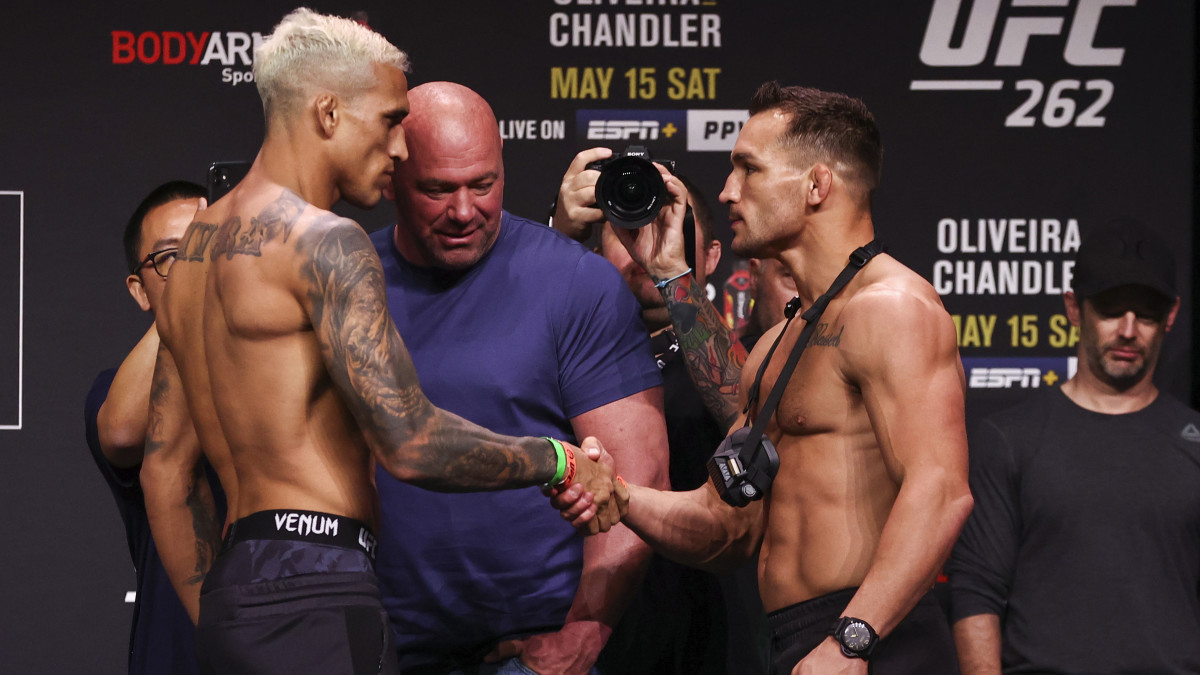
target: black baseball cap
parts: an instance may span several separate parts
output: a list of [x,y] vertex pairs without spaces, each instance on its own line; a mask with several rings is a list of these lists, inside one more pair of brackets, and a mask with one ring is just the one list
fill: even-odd
[[1082,299],[1123,285],[1142,285],[1153,289],[1173,300],[1177,295],[1174,258],[1168,244],[1156,233],[1137,220],[1125,218],[1111,222],[1085,236],[1078,251],[1073,272],[1072,290]]

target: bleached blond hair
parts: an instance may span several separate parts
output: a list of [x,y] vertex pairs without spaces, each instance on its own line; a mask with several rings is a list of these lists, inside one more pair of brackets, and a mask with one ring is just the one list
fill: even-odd
[[393,66],[405,71],[410,70],[407,55],[373,30],[351,19],[320,14],[303,7],[288,13],[255,51],[253,73],[269,126],[273,117],[287,118],[308,100],[315,90],[335,91],[349,98],[373,86],[376,81],[373,66],[377,64]]

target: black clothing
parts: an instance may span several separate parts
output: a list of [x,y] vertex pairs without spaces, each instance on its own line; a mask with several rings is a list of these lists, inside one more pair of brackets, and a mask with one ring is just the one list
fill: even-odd
[[709,413],[689,374],[674,332],[668,328],[652,338],[652,346],[664,380],[664,407],[670,455],[669,473],[672,491],[688,491],[701,487],[709,478],[706,467],[707,461],[725,438],[727,429]]
[[[313,543],[336,540],[324,523],[297,530],[281,525],[271,539],[227,540],[205,579],[202,589],[196,643],[202,673],[215,675],[319,673],[332,675],[399,674],[396,652],[368,550],[373,550],[373,537],[369,547],[355,543]],[[343,519],[334,534],[345,534],[347,519]]]
[[[725,602],[718,576],[676,563],[654,553],[642,585],[615,629],[596,664],[601,673],[628,675],[720,675],[724,673],[761,673],[751,664],[727,665],[727,648],[730,642]],[[698,488],[709,479],[705,464],[725,435],[721,425],[708,412],[689,375],[673,331],[667,329],[650,340],[664,381],[664,406],[670,456],[669,471],[672,490],[683,491]],[[758,603],[756,586],[751,598]],[[738,633],[746,632],[741,626],[733,626]],[[741,598],[733,598],[730,602],[741,603]]]
[[[955,675],[959,672],[953,638],[944,614],[931,591],[925,595],[893,631],[879,641],[869,661],[869,672],[873,675]],[[771,675],[789,675],[796,664],[828,637],[831,629],[858,589],[850,588],[828,594],[772,612],[766,617],[772,636]]]
[[1110,416],[1082,409],[1057,389],[1037,393],[1023,404],[985,420],[971,445],[971,487],[976,504],[948,563],[954,620],[980,614],[995,614],[1001,619],[1003,672],[1007,673],[1198,673],[1200,665],[1200,415],[1163,393],[1143,411]]

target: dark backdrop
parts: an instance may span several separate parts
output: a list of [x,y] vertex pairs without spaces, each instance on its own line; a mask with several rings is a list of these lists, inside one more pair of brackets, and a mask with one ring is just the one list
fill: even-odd
[[[1076,237],[1112,217],[1132,214],[1159,228],[1179,253],[1185,307],[1160,364],[1160,384],[1184,399],[1191,397],[1194,31],[1193,3],[1108,0],[957,0],[826,2],[711,1],[653,3],[568,0],[393,2],[313,2],[317,10],[361,16],[413,57],[412,84],[443,79],[467,83],[492,102],[506,138],[509,210],[541,219],[571,156],[589,145],[642,143],[692,177],[714,202],[728,170],[728,151],[753,89],[766,79],[840,90],[863,98],[877,116],[888,152],[875,210],[877,229],[895,255],[938,285],[949,311],[960,319],[972,420],[1036,387],[1051,386],[1069,375],[1071,349],[1062,330],[1061,292]],[[9,471],[0,496],[0,613],[0,671],[118,673],[124,666],[133,576],[113,503],[84,446],[81,412],[85,393],[97,370],[116,365],[149,324],[124,291],[120,228],[138,201],[155,185],[173,177],[202,181],[211,160],[251,159],[261,139],[262,115],[245,56],[256,32],[266,35],[292,3],[27,3],[5,10],[0,33],[2,112],[0,184],[0,442]],[[371,230],[390,223],[385,203],[371,212],[344,210]],[[730,255],[715,280],[717,302],[734,265]],[[619,28],[630,20],[637,29],[629,45]],[[719,233],[728,241],[728,226],[718,205]],[[1015,269],[1018,288],[1001,279]]]

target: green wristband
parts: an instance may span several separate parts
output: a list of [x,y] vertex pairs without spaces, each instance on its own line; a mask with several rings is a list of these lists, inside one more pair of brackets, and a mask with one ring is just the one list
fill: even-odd
[[556,472],[550,482],[546,483],[548,487],[554,487],[560,484],[563,479],[566,470],[567,462],[566,454],[563,445],[556,439],[548,437],[542,437],[550,443],[556,452],[557,466]]

